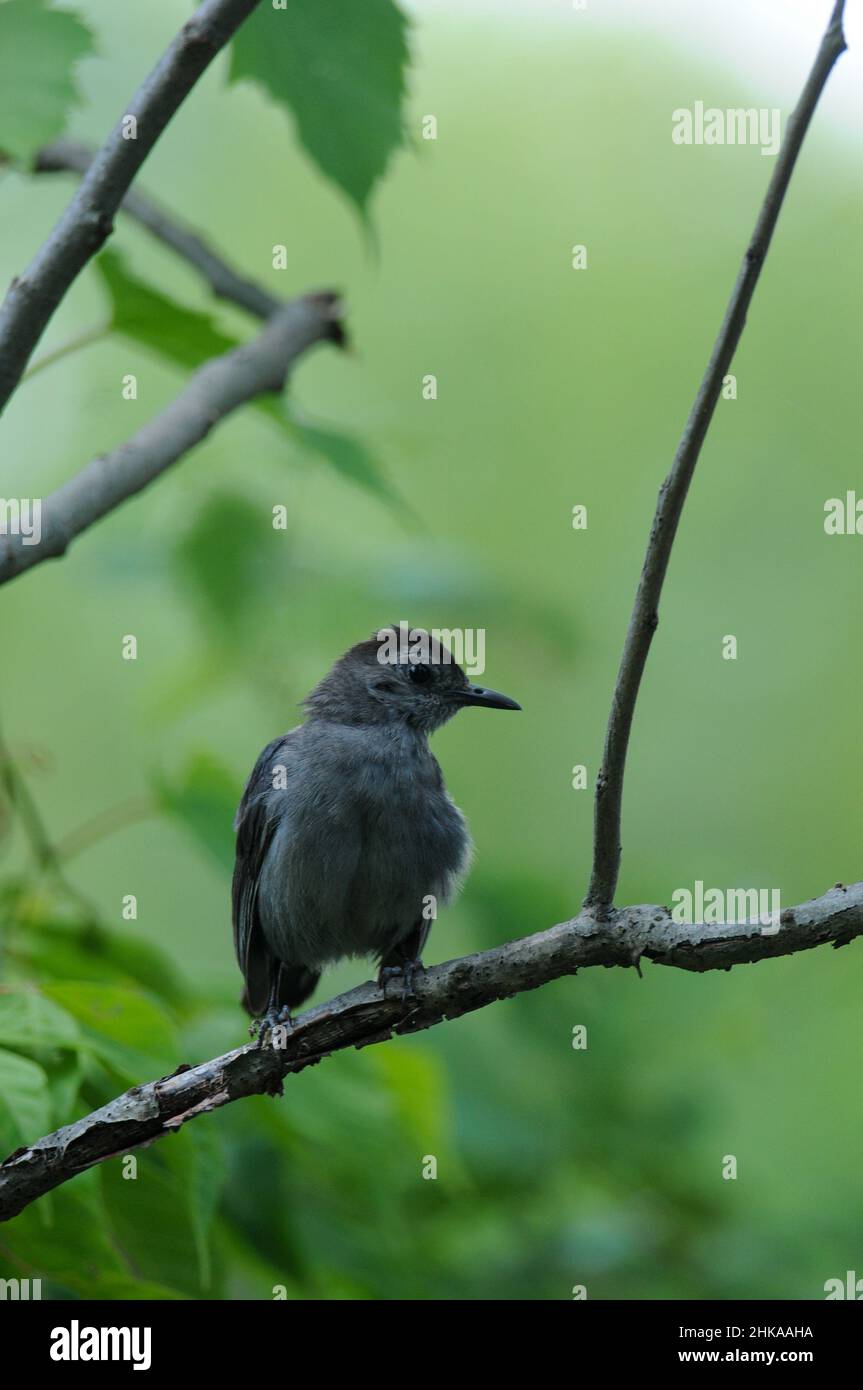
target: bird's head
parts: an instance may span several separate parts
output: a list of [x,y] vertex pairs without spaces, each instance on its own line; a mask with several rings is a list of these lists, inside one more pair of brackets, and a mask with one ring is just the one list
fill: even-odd
[[350,648],[337,662],[304,702],[311,717],[353,724],[385,724],[399,721],[424,733],[431,733],[464,707],[475,706],[496,709],[521,709],[517,702],[496,691],[471,683],[446,646],[424,629],[410,629],[403,624],[380,629],[373,637]]

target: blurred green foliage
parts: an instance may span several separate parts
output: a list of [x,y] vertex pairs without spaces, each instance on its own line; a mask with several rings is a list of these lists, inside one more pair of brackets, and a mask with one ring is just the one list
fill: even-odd
[[0,153],[26,162],[42,145],[61,133],[71,108],[82,100],[75,74],[76,63],[94,49],[92,32],[74,14],[50,8],[50,0],[5,0],[0,6]]
[[[388,117],[357,122],[358,184],[317,143],[365,107],[336,70],[342,124],[330,127],[320,93],[302,93],[302,154],[270,102],[214,72],[193,95],[148,162],[144,184],[277,295],[333,283],[347,290],[354,355],[322,350],[299,366],[287,400],[240,413],[164,479],[75,543],[69,555],[2,590],[4,738],[58,851],[37,863],[8,798],[0,801],[0,1141],[6,1152],[136,1084],[238,1045],[246,1034],[228,921],[233,808],[259,747],[298,718],[297,703],[344,647],[388,621],[487,629],[487,680],[522,700],[518,721],[466,712],[435,739],[452,792],[470,817],[479,856],[462,898],[431,933],[428,963],[542,929],[577,909],[590,863],[590,793],[571,789],[574,763],[595,774],[609,696],[654,502],[717,324],[770,166],[755,149],[685,149],[670,143],[670,110],[701,95],[731,106],[749,99],[729,74],[621,33],[426,12],[414,27],[415,67],[406,117],[391,6],[364,7],[389,19]],[[52,1294],[90,1297],[327,1298],[559,1298],[585,1283],[590,1298],[811,1297],[861,1259],[860,949],[853,945],[703,978],[668,970],[588,972],[415,1037],[336,1057],[288,1081],[285,1096],[231,1104],[137,1155],[137,1178],[119,1157],[65,1185],[0,1230],[0,1277],[41,1277]],[[778,885],[787,904],[859,875],[860,564],[853,539],[824,537],[823,502],[860,483],[856,431],[863,288],[851,274],[863,220],[862,195],[825,122],[815,120],[737,360],[738,400],[720,403],[682,525],[635,726],[626,797],[621,901],[665,901],[677,885]],[[114,249],[78,282],[46,335],[47,352],[103,319],[107,284],[115,333],[24,383],[5,416],[0,492],[41,494],[138,428],[175,394],[198,361],[251,332],[240,313],[212,303],[189,269],[123,222]],[[70,133],[97,140],[188,9],[178,0],[131,8],[84,0],[76,7],[99,37],[99,56],[80,65],[87,100]],[[68,182],[5,172],[1,183],[6,281],[28,259],[68,197]],[[373,204],[379,259],[329,180],[363,204],[402,127],[416,133],[426,112],[438,114],[439,139],[395,160]],[[328,974],[320,995],[346,988],[369,972],[356,962]],[[573,242],[589,245],[589,271],[569,268]],[[739,636],[738,662],[719,659],[726,632]],[[289,272],[271,268],[275,243],[290,246]],[[587,531],[569,525],[575,503],[588,505]],[[721,1180],[724,1155],[738,1157],[738,1181]],[[422,400],[420,381],[438,375],[438,400]],[[138,400],[121,397],[126,372],[139,377]],[[128,633],[138,636],[138,660],[120,659]],[[571,1047],[575,1026],[587,1026],[587,1051]]]

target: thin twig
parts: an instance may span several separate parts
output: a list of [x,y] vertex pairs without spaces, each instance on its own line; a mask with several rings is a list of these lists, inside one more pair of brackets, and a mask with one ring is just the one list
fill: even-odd
[[40,372],[81,349],[105,338],[111,333],[112,326],[109,321],[94,326],[33,361],[27,368],[21,378],[22,382],[29,380]]
[[[122,200],[119,209],[140,223],[158,240],[172,249],[195,268],[210,287],[215,296],[234,303],[259,319],[269,318],[283,302],[252,281],[242,277],[193,230],[141,192],[131,189]],[[94,152],[86,146],[67,140],[59,140],[39,150],[34,165],[36,173],[67,171],[85,175],[94,157]]]
[[95,921],[98,915],[95,905],[66,878],[59,853],[50,836],[25,779],[21,773],[0,729],[0,784],[26,838],[38,870],[55,884],[56,888],[78,907],[87,919]]
[[57,841],[54,848],[58,862],[65,863],[103,840],[132,825],[157,816],[161,813],[154,797],[140,796],[112,806],[75,827]]
[[340,300],[332,291],[303,296],[283,306],[265,325],[255,339],[209,361],[194,374],[179,396],[129,440],[107,454],[97,457],[41,503],[41,536],[37,545],[21,534],[0,535],[0,585],[42,562],[63,555],[72,540],[131,496],[139,492],[198,444],[226,416],[255,397],[281,391],[295,359],[316,343],[327,341],[344,343]]
[[788,121],[783,143],[715,345],[684,430],[671,470],[662,484],[611,703],[603,756],[596,787],[593,867],[584,907],[601,916],[613,903],[620,868],[621,809],[626,756],[636,700],[652,639],[658,623],[658,606],[673,543],[688,489],[723,384],[746,321],[746,316],[798,156],[815,108],[832,68],[846,46],[842,25],[844,0],[838,0],[797,106]]
[[280,1092],[283,1078],[318,1062],[337,1051],[386,1041],[395,1034],[417,1032],[590,966],[638,966],[642,959],[699,972],[777,957],[829,943],[840,947],[863,933],[863,882],[847,887],[837,886],[820,898],[783,912],[776,933],[757,925],[677,925],[664,907],[640,906],[613,912],[605,923],[587,913],[542,932],[478,954],[443,963],[422,973],[415,983],[415,998],[405,1003],[369,982],[302,1015],[283,1039],[284,1047],[250,1044],[193,1067],[183,1067],[169,1077],[133,1088],[97,1111],[9,1156],[0,1166],[0,1220],[10,1219],[39,1197],[96,1164],[176,1131],[185,1121],[249,1095]]
[[[0,312],[0,411],[10,398],[43,331],[74,279],[111,234],[114,216],[133,179],[166,126],[204,71],[258,4],[260,0],[203,0],[139,89],[90,166],[67,209],[27,269],[13,281]],[[134,138],[129,138],[130,116],[136,122]]]

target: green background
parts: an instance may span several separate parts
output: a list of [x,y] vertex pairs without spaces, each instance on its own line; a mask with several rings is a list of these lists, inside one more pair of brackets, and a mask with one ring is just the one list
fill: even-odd
[[[574,18],[555,28],[419,8],[412,27],[408,136],[372,202],[373,233],[305,157],[283,112],[250,86],[225,87],[223,58],[203,80],[147,162],[140,185],[198,228],[236,265],[280,296],[332,285],[346,294],[353,352],[320,349],[298,366],[290,391],[298,411],[360,438],[405,504],[392,504],[297,451],[256,410],[243,410],[151,489],[1,593],[3,734],[56,843],[105,817],[65,869],[109,929],[95,940],[74,932],[75,903],[32,875],[27,846],[5,807],[2,870],[6,891],[0,1045],[43,1069],[18,1078],[34,1107],[0,1112],[6,1149],[37,1135],[129,1086],[236,1046],[246,1037],[228,916],[232,807],[260,746],[298,720],[297,703],[343,649],[388,621],[487,630],[486,682],[520,699],[521,716],[465,712],[433,740],[452,793],[469,817],[478,855],[460,902],[435,925],[427,965],[541,929],[576,912],[590,871],[592,787],[620,651],[654,504],[715,334],[773,162],[754,148],[680,148],[670,141],[670,111],[686,104],[763,104],[718,63]],[[124,1182],[119,1158],[76,1180],[0,1230],[0,1276],[38,1276],[58,1296],[267,1298],[282,1284],[290,1297],[565,1299],[581,1284],[592,1298],[820,1298],[826,1281],[862,1267],[860,1015],[863,958],[858,944],[700,977],[662,968],[587,972],[421,1035],[332,1059],[287,1082],[285,1098],[243,1100],[138,1154],[138,1180]],[[857,268],[863,221],[858,165],[816,115],[736,360],[738,399],[720,402],[687,504],[636,717],[626,788],[620,902],[669,902],[675,887],[778,887],[787,906],[859,877],[860,538],[824,535],[823,503],[861,484],[858,435],[863,294]],[[187,374],[115,336],[70,356],[23,385],[4,415],[0,492],[40,496],[137,429],[180,391]],[[74,136],[98,142],[188,10],[172,0],[122,6],[94,0],[78,7],[98,34],[99,55],[80,64],[86,100],[69,125]],[[26,264],[70,196],[72,180],[6,173],[0,179],[2,282]],[[139,276],[242,337],[255,330],[239,311],[213,304],[192,271],[123,220],[113,241]],[[105,317],[105,289],[89,268],[56,314],[38,353],[60,345]],[[359,983],[370,971],[355,961],[327,974],[317,999]],[[78,1032],[65,1043],[46,999],[75,1016]],[[802,74],[783,78],[783,129]],[[587,244],[588,270],[570,268],[572,244]],[[122,921],[121,898],[138,895],[138,922]],[[120,398],[126,372],[138,374],[138,401]],[[123,635],[138,636],[138,661],[121,660]],[[288,531],[271,529],[272,506],[288,506]],[[288,246],[288,271],[270,268],[275,243]],[[426,113],[440,123],[435,143],[419,138]],[[588,506],[588,530],[572,530],[571,508]],[[421,399],[425,374],[438,376],[438,400]],[[588,766],[588,791],[569,785],[577,763]],[[737,635],[738,660],[721,659],[724,635]],[[129,951],[133,938],[161,951],[161,961]],[[738,1180],[722,1180],[723,1156],[737,1156]],[[571,1047],[575,1025],[588,1026],[587,1051]],[[437,1181],[421,1177],[428,1154],[438,1157]]]

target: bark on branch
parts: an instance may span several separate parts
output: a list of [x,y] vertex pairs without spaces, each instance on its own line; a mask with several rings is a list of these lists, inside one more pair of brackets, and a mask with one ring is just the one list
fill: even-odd
[[128,1091],[97,1111],[13,1154],[0,1165],[0,1220],[9,1220],[37,1198],[98,1163],[169,1134],[194,1117],[249,1095],[280,1092],[283,1078],[341,1050],[386,1041],[395,1034],[417,1032],[591,966],[638,966],[642,959],[695,972],[719,969],[789,954],[829,943],[838,948],[863,933],[863,884],[837,886],[822,897],[782,912],[778,932],[765,931],[760,925],[677,925],[665,907],[639,905],[612,912],[601,920],[584,911],[577,918],[494,949],[441,964],[422,973],[415,983],[415,997],[405,1003],[370,982],[300,1015],[282,1047],[250,1045]]
[[[260,0],[203,0],[135,95],[90,166],[64,214],[27,269],[13,281],[0,311],[0,412],[6,406],[43,331],[73,281],[111,233],[114,215],[135,176],[166,126],[204,71],[258,4]],[[128,138],[123,125],[131,115],[136,121],[135,138]]]
[[95,458],[74,477],[42,501],[40,543],[28,544],[23,534],[0,535],[0,585],[45,560],[63,555],[71,541],[96,521],[141,490],[199,443],[225,416],[257,396],[281,391],[294,360],[313,345],[321,341],[344,342],[340,302],[333,292],[306,295],[283,306],[269,320],[256,338],[205,364],[193,375],[179,396],[129,440],[107,454]]
[[670,556],[688,489],[723,383],[745,325],[747,313],[806,132],[832,68],[846,46],[842,25],[844,0],[837,1],[801,96],[788,122],[780,152],[707,367],[687,422],[671,469],[661,488],[611,703],[603,756],[596,784],[593,866],[585,906],[602,913],[614,900],[621,859],[621,809],[626,757],[636,701],[652,639],[658,624],[658,606]]

